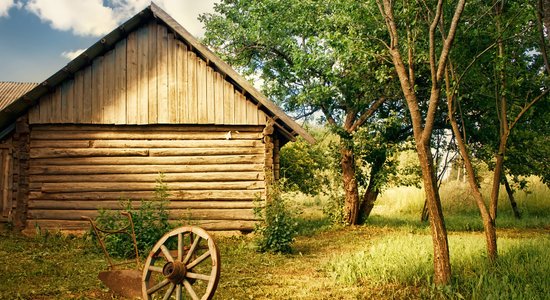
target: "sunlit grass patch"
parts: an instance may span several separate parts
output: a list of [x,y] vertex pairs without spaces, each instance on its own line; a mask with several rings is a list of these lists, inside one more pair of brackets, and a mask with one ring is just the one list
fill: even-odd
[[550,272],[550,237],[524,238],[500,238],[498,242],[500,257],[495,265],[491,265],[486,258],[484,237],[478,234],[456,234],[449,236],[449,243],[453,276],[453,284],[446,289],[434,290],[432,283],[433,274],[431,237],[427,235],[399,234],[377,238],[371,246],[363,250],[334,258],[326,266],[326,270],[335,280],[352,285],[385,285],[392,284],[403,287],[408,286],[415,286],[419,288],[419,293],[425,296],[437,294],[451,298],[482,299],[543,299],[550,294],[550,286],[548,279]]

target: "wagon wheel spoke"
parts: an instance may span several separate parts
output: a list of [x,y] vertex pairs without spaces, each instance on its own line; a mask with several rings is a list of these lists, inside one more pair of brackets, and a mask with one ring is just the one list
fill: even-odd
[[190,270],[192,269],[203,261],[210,256],[210,251],[208,251],[206,252],[192,262],[190,263],[186,266],[188,270]]
[[160,248],[165,257],[167,261],[171,262],[175,261],[174,260],[171,254],[169,249],[164,245],[161,245]]
[[177,251],[178,249],[178,256],[177,260],[180,261],[182,261],[183,257],[184,241],[183,238],[183,233],[178,233],[178,246]]
[[182,262],[185,264],[188,262],[196,250],[197,247],[200,241],[201,237],[197,236],[190,248],[186,256]]
[[182,294],[182,286],[181,284],[177,284],[176,287],[176,300],[181,300],[183,299]]
[[199,300],[199,298],[193,289],[189,281],[185,280],[184,279],[183,284],[185,288],[192,298],[194,300]]
[[152,287],[146,291],[147,295],[150,295],[158,291],[170,283],[171,282],[167,279],[164,280],[160,282],[156,285]]
[[208,281],[212,278],[210,277],[212,276],[208,275],[201,274],[197,273],[189,272],[185,275],[189,278],[202,280],[207,281]]
[[172,283],[170,287],[165,294],[163,298],[163,300],[167,300],[171,298],[170,297],[174,291],[176,286],[177,285]]
[[162,268],[160,267],[152,266],[152,265],[148,267],[148,270],[158,273],[162,273]]

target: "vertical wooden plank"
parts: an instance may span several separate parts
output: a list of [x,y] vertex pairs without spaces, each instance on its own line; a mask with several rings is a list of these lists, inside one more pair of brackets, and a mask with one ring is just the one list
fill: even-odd
[[177,66],[176,70],[177,74],[177,112],[177,123],[184,123],[186,120],[186,109],[187,85],[187,46],[177,39]]
[[39,104],[38,103],[40,114],[40,123],[48,123],[50,120],[50,114],[52,110],[51,107],[52,97],[52,93],[48,93],[40,97]]
[[103,79],[104,81],[103,72],[103,57],[101,56],[94,59],[92,66],[92,119],[92,123],[96,124],[101,123],[103,115]]
[[216,123],[215,122],[215,89],[216,91],[215,82],[215,73],[211,67],[207,66],[206,71],[206,80],[207,78],[206,85],[206,93],[207,93],[206,97],[208,110],[207,111],[207,123],[212,124]]
[[77,72],[76,73],[74,79],[74,98],[73,121],[76,123],[80,123],[82,118],[83,102],[83,98],[84,76],[84,72],[85,71],[81,70]]
[[158,60],[157,47],[157,28],[159,25],[153,21],[149,23],[149,41],[148,45],[149,49],[149,99],[148,103],[149,115],[149,123],[154,124],[158,123],[158,75],[157,64]]
[[235,99],[235,95],[234,88],[232,84],[225,80],[224,81],[224,124],[234,124],[234,120],[235,112],[234,107]]
[[126,57],[127,52],[126,45],[126,40],[121,40],[123,41],[118,42],[115,49],[115,95],[114,99],[115,113],[115,124],[126,124],[127,113],[126,108],[126,90],[127,86],[126,79],[127,66]]
[[247,111],[247,124],[252,125],[258,125],[258,119],[257,108],[250,100],[245,98]]
[[53,123],[57,123],[60,122],[61,118],[61,87],[57,86],[54,91],[52,96],[51,103],[51,110],[49,122]]
[[105,54],[103,63],[104,67],[104,82],[103,111],[102,124],[115,124],[115,109],[114,105],[115,85],[115,54],[114,50],[111,50]]
[[167,27],[159,25],[157,28],[158,29],[157,34],[158,68],[158,123],[168,123],[169,121],[168,87],[168,38]]
[[58,122],[65,123],[67,122],[68,108],[68,100],[67,102],[68,96],[68,82],[66,81],[61,84],[60,85],[61,94],[60,103],[60,113],[57,120]]
[[262,125],[267,124],[267,116],[262,110],[258,109],[258,121],[259,125]]
[[192,123],[197,123],[198,118],[197,113],[198,115],[197,88],[197,78],[196,74],[197,70],[197,58],[195,53],[188,51],[188,58],[187,62],[188,70],[187,75],[188,73],[188,85],[187,90],[188,96],[186,104],[187,104],[187,122]]
[[127,40],[127,86],[126,90],[127,94],[127,124],[138,124],[138,110],[137,106],[138,100],[137,82],[138,76],[138,69],[137,65],[138,61],[137,52],[137,32],[133,32],[128,35]]
[[245,124],[247,119],[246,116],[246,108],[244,95],[239,91],[235,89],[235,124]]
[[40,105],[38,104],[34,104],[29,110],[29,123],[31,124],[35,124],[40,122]]
[[38,109],[38,119],[37,123],[43,123],[43,115],[42,110],[44,110],[47,100],[46,100],[49,95],[50,94],[46,94],[46,95],[41,96],[38,101],[36,106]]
[[198,123],[203,124],[208,123],[208,111],[209,107],[207,105],[207,95],[206,86],[207,88],[206,80],[207,82],[206,73],[206,63],[201,58],[197,58],[197,90],[198,112]]
[[137,92],[138,90],[138,124],[148,124],[149,115],[148,111],[149,85],[149,64],[148,66],[149,59],[148,54],[149,44],[148,46],[149,28],[147,27],[142,27],[138,30],[137,41],[138,45],[137,49],[138,55],[138,78],[137,83],[138,87]]
[[167,46],[168,52],[168,108],[169,106],[168,115],[168,122],[173,124],[177,122],[177,85],[176,62],[176,52],[177,52],[175,39],[174,35],[170,33],[168,36],[168,42]]
[[9,195],[8,190],[9,192],[9,156],[8,149],[0,149],[1,156],[0,167],[0,187],[1,195],[2,215],[7,218],[9,211],[9,198],[8,200]]
[[74,79],[67,82],[66,87],[67,91],[66,92],[67,101],[66,102],[67,107],[66,112],[66,117],[65,122],[68,123],[74,123],[74,112],[75,108],[74,99]]
[[220,73],[216,72],[215,73],[215,105],[214,103],[215,111],[215,124],[223,124],[224,122],[224,83],[225,81]]
[[84,69],[83,80],[83,85],[82,114],[81,123],[91,123],[92,119],[92,89],[93,91],[92,84],[92,66],[89,66]]

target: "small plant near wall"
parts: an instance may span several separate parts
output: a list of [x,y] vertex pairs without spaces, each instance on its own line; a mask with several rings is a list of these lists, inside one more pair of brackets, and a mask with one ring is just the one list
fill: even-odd
[[[172,228],[168,221],[168,214],[167,207],[169,202],[168,198],[169,196],[168,187],[164,181],[164,174],[159,173],[156,183],[154,195],[151,200],[141,200],[137,206],[136,201],[126,200],[120,202],[121,210],[130,213],[133,221],[137,244],[140,256],[144,257],[161,237]],[[135,256],[132,239],[129,235],[123,234],[106,235],[105,244],[108,251],[113,257],[127,258],[131,258]],[[105,230],[114,230],[128,226],[128,219],[120,215],[120,211],[106,210],[100,210],[99,215],[95,220],[98,227]]]
[[[291,246],[297,233],[297,223],[295,219],[295,215],[289,208],[287,201],[282,197],[279,185],[273,185],[269,190],[268,200],[264,202],[257,201],[255,212],[256,216],[260,218],[261,222],[256,225],[255,231],[258,236],[256,241],[257,245],[257,250],[261,252],[284,253],[290,253],[292,250]],[[261,206],[260,203],[265,205]]]

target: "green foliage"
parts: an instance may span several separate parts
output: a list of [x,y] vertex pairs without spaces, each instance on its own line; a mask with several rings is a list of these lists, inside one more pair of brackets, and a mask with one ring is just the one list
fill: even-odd
[[326,153],[327,149],[319,139],[315,145],[311,145],[300,137],[297,141],[287,144],[281,149],[280,156],[280,171],[282,182],[282,188],[286,191],[299,191],[308,195],[317,195],[324,190],[324,186],[328,183],[325,174],[329,164]]
[[260,218],[261,222],[256,226],[255,231],[258,235],[257,244],[259,252],[290,253],[292,250],[291,246],[297,233],[297,225],[294,214],[290,210],[286,201],[281,195],[280,188],[275,185],[270,188],[268,199],[263,207],[256,205],[255,210],[256,216]]
[[[161,172],[156,181],[155,194],[153,200],[141,200],[137,206],[135,202],[129,200],[120,202],[121,210],[130,213],[133,221],[137,245],[140,256],[146,256],[158,240],[167,232],[171,229],[168,219],[168,212],[166,208],[168,204],[167,196],[169,196],[167,184],[163,182],[164,176]],[[132,238],[126,234],[114,234],[105,236],[105,244],[110,255],[114,257],[127,258],[131,258],[135,257],[135,253]],[[106,230],[116,230],[128,226],[128,220],[125,216],[121,216],[119,211],[105,210],[100,210],[99,215],[95,220],[99,228]]]

